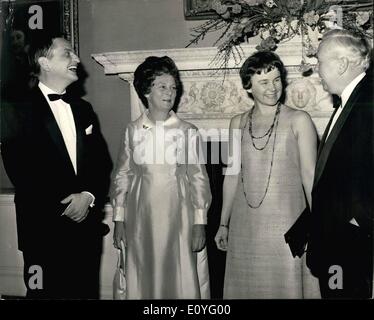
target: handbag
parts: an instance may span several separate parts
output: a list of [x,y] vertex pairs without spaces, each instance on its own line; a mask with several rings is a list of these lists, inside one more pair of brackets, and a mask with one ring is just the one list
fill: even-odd
[[293,257],[295,258],[297,255],[300,259],[305,252],[305,249],[309,240],[310,227],[311,221],[311,214],[308,204],[296,221],[292,226],[286,233],[284,236],[286,242],[289,246]]
[[113,282],[113,299],[116,300],[124,300],[126,299],[127,291],[126,283],[125,270],[125,249],[124,244],[121,240],[121,249],[117,249],[117,263],[114,275]]

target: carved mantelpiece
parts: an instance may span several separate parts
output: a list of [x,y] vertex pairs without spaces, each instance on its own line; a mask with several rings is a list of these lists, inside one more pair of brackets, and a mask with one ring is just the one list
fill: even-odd
[[[239,73],[240,67],[244,60],[238,65],[231,59],[226,70],[220,70],[210,63],[218,52],[214,46],[206,48],[165,49],[157,50],[110,52],[91,55],[95,60],[104,67],[105,74],[110,75],[116,74],[130,84],[131,102],[131,120],[135,119],[141,114],[143,107],[132,84],[133,78],[133,73],[138,65],[144,61],[147,56],[169,56],[174,60],[180,72],[184,88],[184,92],[178,110],[178,115],[200,128],[228,128],[230,119],[235,115],[247,110],[254,104],[248,97],[246,91],[242,88]],[[288,83],[286,104],[296,109],[304,110],[310,113],[320,135],[323,131],[332,112],[330,95],[322,89],[319,77],[315,74],[309,77],[302,77],[299,68],[301,57],[301,42],[296,39],[278,46],[277,52],[286,66],[288,73]],[[255,51],[255,46],[246,44],[243,48],[243,56],[247,57]],[[215,136],[214,139],[226,139],[222,136]],[[312,59],[311,63],[316,63]]]

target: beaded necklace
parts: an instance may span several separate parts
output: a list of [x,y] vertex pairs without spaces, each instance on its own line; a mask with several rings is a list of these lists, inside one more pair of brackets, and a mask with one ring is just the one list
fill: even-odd
[[[277,131],[279,119],[280,109],[280,104],[278,104],[277,107],[272,124],[265,134],[261,136],[257,136],[253,135],[252,128],[252,122],[254,107],[250,110],[248,117],[248,129],[251,139],[253,147],[257,150],[260,151],[264,150],[268,144],[273,132],[274,132],[274,136],[270,166],[270,168],[265,191],[260,201],[257,205],[251,204],[246,193],[245,188],[243,169],[243,161],[241,161],[241,178],[243,187],[243,191],[248,206],[254,209],[259,208],[262,204],[267,194],[270,182],[273,165],[275,149]],[[266,144],[262,147],[257,147],[255,144],[255,139],[261,139],[267,137]],[[242,137],[243,140],[243,134]]]

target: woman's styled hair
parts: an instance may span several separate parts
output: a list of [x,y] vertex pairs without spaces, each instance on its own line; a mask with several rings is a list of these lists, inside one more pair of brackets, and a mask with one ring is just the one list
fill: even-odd
[[[260,51],[253,54],[245,60],[240,70],[240,75],[242,83],[243,88],[247,90],[251,88],[251,79],[254,74],[260,74],[264,71],[266,73],[276,68],[280,72],[281,80],[283,88],[283,93],[285,88],[287,85],[286,79],[287,75],[287,72],[283,63],[278,55],[270,51]],[[283,98],[284,94],[283,94],[281,99]]]
[[147,109],[148,107],[148,101],[145,95],[150,93],[153,82],[157,76],[166,75],[164,74],[170,75],[174,78],[177,90],[176,92],[176,96],[173,108],[175,110],[179,103],[183,90],[182,83],[180,79],[179,72],[173,60],[167,56],[159,57],[151,56],[146,58],[144,62],[138,66],[134,73],[134,86],[137,93],[142,102]]

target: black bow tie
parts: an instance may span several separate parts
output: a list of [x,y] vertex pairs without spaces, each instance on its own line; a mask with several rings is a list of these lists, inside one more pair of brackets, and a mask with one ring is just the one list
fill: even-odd
[[63,94],[48,94],[48,97],[50,101],[56,101],[60,99],[61,99],[65,102],[69,104],[71,103],[72,99],[72,97],[67,93]]
[[334,95],[333,96],[333,107],[334,109],[338,108],[342,105],[342,101],[340,96]]

